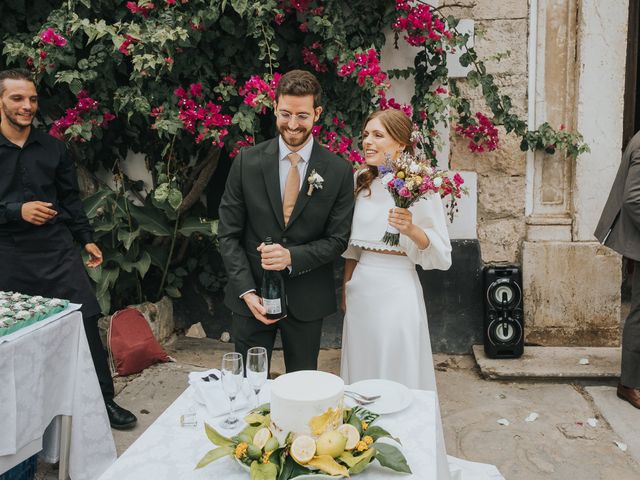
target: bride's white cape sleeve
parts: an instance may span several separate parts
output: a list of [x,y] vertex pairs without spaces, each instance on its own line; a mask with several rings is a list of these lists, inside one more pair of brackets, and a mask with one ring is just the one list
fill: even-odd
[[416,202],[410,209],[413,215],[413,223],[423,229],[429,239],[429,245],[423,250],[418,249],[417,245],[408,237],[401,234],[399,246],[403,248],[409,258],[416,264],[426,270],[430,269],[447,270],[451,265],[451,246],[446,223],[446,217],[440,196],[433,194]]

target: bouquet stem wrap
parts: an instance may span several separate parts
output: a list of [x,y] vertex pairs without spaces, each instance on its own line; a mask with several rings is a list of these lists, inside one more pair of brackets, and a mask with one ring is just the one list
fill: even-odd
[[386,244],[393,246],[398,246],[399,244],[400,234],[398,230],[394,227],[390,225],[388,225],[386,230],[383,236],[382,241]]

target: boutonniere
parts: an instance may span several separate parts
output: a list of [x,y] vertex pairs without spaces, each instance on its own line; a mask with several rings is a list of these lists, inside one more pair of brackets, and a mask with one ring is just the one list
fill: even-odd
[[322,176],[317,173],[315,168],[308,177],[307,180],[309,184],[309,188],[306,195],[311,196],[314,190],[318,190],[323,188],[323,184],[324,180]]

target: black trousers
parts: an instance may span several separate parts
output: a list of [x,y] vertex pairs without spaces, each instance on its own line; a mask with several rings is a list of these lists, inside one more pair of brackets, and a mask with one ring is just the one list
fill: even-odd
[[282,340],[285,365],[287,373],[302,370],[317,370],[317,363],[320,346],[322,324],[323,320],[301,321],[290,315],[286,318],[267,326],[255,318],[234,313],[232,323],[232,334],[235,345],[235,351],[242,354],[246,366],[246,355],[249,348],[256,346],[266,347],[270,369],[271,363],[271,357],[277,332],[279,329]]
[[110,369],[108,364],[107,353],[103,345],[99,334],[98,323],[99,315],[91,317],[83,317],[84,327],[95,370],[97,375],[103,397],[105,401],[113,400],[114,395],[114,385]]
[[635,261],[632,279],[632,291],[631,308],[624,325],[622,336],[621,383],[625,386],[631,388],[640,388],[640,262]]

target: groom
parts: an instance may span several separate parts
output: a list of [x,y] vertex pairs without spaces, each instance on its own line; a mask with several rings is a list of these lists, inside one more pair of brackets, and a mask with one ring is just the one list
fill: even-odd
[[[320,104],[321,88],[316,76],[306,71],[294,70],[282,75],[276,90],[275,112],[279,136],[241,151],[233,162],[219,209],[219,246],[229,279],[225,291],[225,303],[233,312],[232,332],[236,351],[244,355],[251,346],[264,346],[270,359],[277,331],[281,332],[286,372],[316,368],[320,344],[322,318],[337,310],[332,262],[347,248],[354,202],[352,169],[350,163],[325,149],[313,139],[311,132],[322,111]],[[263,270],[280,271],[284,278],[287,298],[287,317],[280,320],[268,321],[259,291]],[[273,245],[265,246],[263,242],[266,237],[273,238]]]

